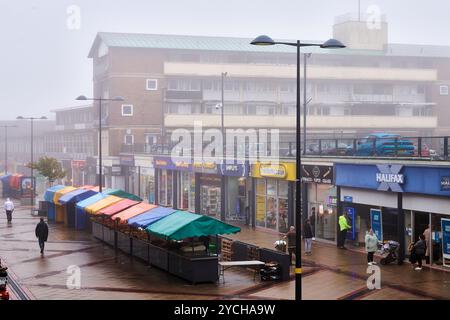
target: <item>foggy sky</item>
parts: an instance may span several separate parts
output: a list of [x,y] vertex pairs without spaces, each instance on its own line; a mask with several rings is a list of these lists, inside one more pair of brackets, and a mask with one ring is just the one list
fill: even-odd
[[[193,0],[56,0],[0,0],[0,31],[1,39],[0,62],[0,119],[14,119],[17,115],[32,116],[54,116],[50,109],[80,105],[73,99],[81,94],[92,96],[92,62],[87,55],[97,31],[224,36],[247,37],[252,38],[260,34],[267,34],[275,38],[325,40],[331,37],[334,17],[349,12],[357,12],[358,0]],[[389,21],[389,43],[398,43],[450,45],[450,39],[447,35],[450,25],[448,14],[450,10],[450,0],[361,0],[361,11],[365,11],[369,5],[378,5]],[[68,16],[66,10],[71,5],[77,5],[81,10],[81,24],[79,30],[70,30],[66,27]]]

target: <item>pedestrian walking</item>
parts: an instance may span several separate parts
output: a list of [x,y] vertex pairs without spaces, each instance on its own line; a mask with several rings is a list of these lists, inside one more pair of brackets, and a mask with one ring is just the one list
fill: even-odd
[[296,246],[296,230],[294,226],[290,226],[289,231],[285,234],[284,239],[287,239],[288,246],[287,244],[288,251],[290,258],[291,264],[292,262],[292,257],[295,252]]
[[426,247],[425,256],[425,260],[426,264],[430,264],[430,259],[431,237],[431,230],[429,225],[426,226],[428,227],[424,230],[423,234],[425,238]]
[[313,237],[314,239],[315,235],[315,230],[316,212],[315,207],[312,207],[311,212],[310,221],[312,229]]
[[48,226],[45,222],[43,218],[40,218],[40,222],[37,225],[35,230],[35,234],[38,239],[39,245],[41,251],[40,252],[42,255],[44,252],[44,248],[46,240],[47,242],[48,236]]
[[312,253],[312,246],[313,230],[310,219],[306,219],[303,229],[303,237],[305,245],[305,255],[311,255]]
[[415,243],[413,248],[415,255],[416,260],[417,260],[418,267],[417,267],[414,269],[418,271],[422,270],[422,261],[424,257],[426,250],[426,246],[425,237],[423,234],[419,236],[419,240]]
[[7,198],[4,204],[4,209],[6,213],[7,218],[7,222],[10,223],[11,223],[12,219],[12,214],[14,210],[14,203],[9,199],[11,198]]
[[348,223],[347,217],[347,213],[345,212],[343,212],[339,218],[339,224],[340,232],[338,238],[338,247],[342,249],[346,249],[345,245],[345,241],[347,236],[347,231],[352,228],[351,227]]
[[370,231],[366,231],[365,240],[365,248],[367,253],[367,257],[368,265],[374,265],[377,263],[375,262],[374,261],[374,255],[378,248],[378,241],[379,241],[376,235],[370,227]]

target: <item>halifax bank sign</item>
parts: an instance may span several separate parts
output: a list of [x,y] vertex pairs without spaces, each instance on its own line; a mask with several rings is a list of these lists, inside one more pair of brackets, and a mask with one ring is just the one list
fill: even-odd
[[368,189],[388,192],[426,194],[440,196],[450,196],[450,167],[446,166],[409,165],[389,164],[364,164],[334,163],[335,177],[335,185],[344,187]]

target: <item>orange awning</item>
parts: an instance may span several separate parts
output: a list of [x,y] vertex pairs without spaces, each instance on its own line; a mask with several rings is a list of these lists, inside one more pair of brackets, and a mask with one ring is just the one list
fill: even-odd
[[130,219],[140,214],[144,213],[153,209],[157,207],[156,205],[144,203],[140,203],[127,209],[111,217],[114,220],[118,219],[120,224],[121,223],[127,223],[128,219]]

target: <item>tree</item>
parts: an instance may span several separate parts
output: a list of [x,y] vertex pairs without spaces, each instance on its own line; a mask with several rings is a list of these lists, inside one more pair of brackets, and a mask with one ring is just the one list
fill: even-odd
[[53,182],[58,179],[63,179],[67,174],[62,168],[61,164],[59,163],[57,159],[50,157],[45,156],[40,158],[37,163],[29,163],[26,167],[32,168],[36,170],[43,176],[47,178],[48,182],[49,182],[51,186]]

